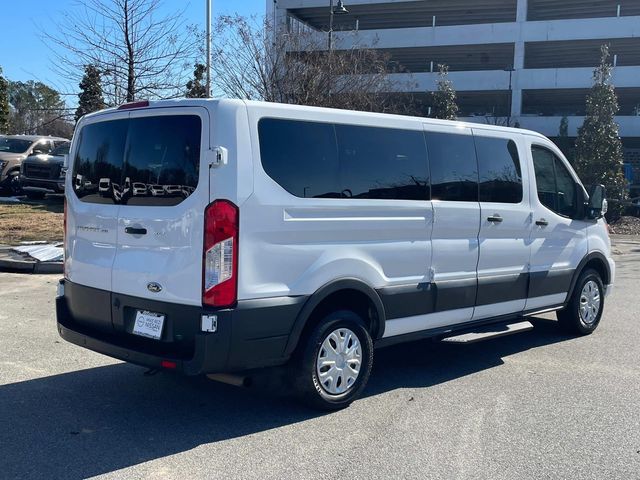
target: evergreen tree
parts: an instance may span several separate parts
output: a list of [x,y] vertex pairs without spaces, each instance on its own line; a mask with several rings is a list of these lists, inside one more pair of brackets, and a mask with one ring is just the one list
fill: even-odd
[[9,127],[9,118],[10,114],[9,105],[9,83],[2,74],[2,68],[0,68],[0,134],[4,133],[8,133]]
[[80,89],[78,107],[75,113],[75,118],[76,122],[84,115],[104,108],[105,106],[103,95],[100,70],[94,65],[90,64],[85,66],[85,73],[79,85]]
[[193,79],[188,81],[186,85],[187,90],[186,95],[187,98],[206,98],[207,96],[206,85],[204,81],[206,70],[206,66],[200,63],[196,63],[194,70],[194,75]]
[[559,137],[564,138],[568,137],[568,119],[566,116],[562,116],[559,128]]
[[612,65],[609,61],[609,49],[607,45],[603,45],[601,49],[602,55],[600,65],[595,69],[593,74],[594,84],[586,99],[586,117],[583,125],[579,130],[576,142],[575,163],[576,170],[585,185],[603,184],[606,188],[608,198],[618,202],[610,203],[610,209],[614,217],[622,212],[622,205],[618,203],[626,198],[626,182],[623,172],[623,149],[617,125],[614,118],[619,109],[618,102],[614,87],[610,82],[612,69]]
[[438,65],[439,73],[439,78],[437,84],[437,92],[431,92],[432,102],[432,109],[431,116],[434,118],[449,120],[455,120],[458,113],[458,106],[456,102],[456,92],[451,81],[448,78],[448,71],[449,69],[447,65],[440,64]]

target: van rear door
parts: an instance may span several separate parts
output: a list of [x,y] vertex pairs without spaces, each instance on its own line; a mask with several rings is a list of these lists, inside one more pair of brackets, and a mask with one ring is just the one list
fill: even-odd
[[107,115],[100,115],[81,120],[73,144],[73,148],[70,154],[72,161],[72,179],[66,186],[67,215],[65,275],[68,279],[77,284],[107,291],[111,290],[112,280],[112,268],[116,252],[118,211],[120,206],[110,193],[111,178],[121,178],[122,162],[122,154],[124,150],[129,112],[115,112]]
[[[131,110],[120,185],[111,187],[120,196],[117,226],[117,244],[112,273],[112,292],[133,296],[182,304],[201,305],[204,210],[209,201],[209,172],[204,158],[209,147],[209,114],[204,107],[173,107]],[[140,183],[145,184],[146,189],[132,187]]]

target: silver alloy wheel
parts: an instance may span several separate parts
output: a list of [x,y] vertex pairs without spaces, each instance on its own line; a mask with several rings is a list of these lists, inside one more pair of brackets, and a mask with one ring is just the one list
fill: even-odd
[[343,394],[355,384],[360,372],[362,361],[362,350],[360,342],[355,333],[347,328],[340,328],[333,331],[326,336],[319,350],[316,365],[316,371],[320,385],[328,394],[335,395]]
[[599,312],[601,303],[600,290],[596,282],[592,280],[585,283],[580,296],[579,309],[579,315],[583,322],[589,325],[595,322]]

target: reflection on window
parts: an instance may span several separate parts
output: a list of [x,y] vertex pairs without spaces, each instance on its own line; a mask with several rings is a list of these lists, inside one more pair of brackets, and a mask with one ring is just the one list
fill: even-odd
[[108,121],[87,125],[79,133],[79,145],[75,156],[73,179],[75,192],[81,200],[94,203],[115,203],[129,205],[142,205],[165,206],[176,205],[195,191],[198,181],[200,154],[201,122],[199,116],[176,115],[137,118]]
[[521,202],[523,195],[521,171],[516,143],[512,140],[502,138],[482,137],[475,136],[475,142],[479,167],[479,194],[481,202],[516,203]]
[[473,137],[469,135],[427,132],[426,137],[431,177],[432,199],[437,200],[478,202],[478,169]]
[[266,118],[259,122],[261,161],[266,173],[288,192],[298,197],[406,200],[429,200],[428,165],[423,133],[418,131],[382,128]]
[[556,157],[554,153],[543,147],[533,146],[532,151],[537,187],[538,198],[543,205],[549,209],[561,215],[572,218],[577,214],[577,195],[576,184],[572,177],[561,160]]
[[375,199],[429,200],[428,164],[423,133],[418,131],[343,125],[336,125],[340,168],[341,191],[345,197]]

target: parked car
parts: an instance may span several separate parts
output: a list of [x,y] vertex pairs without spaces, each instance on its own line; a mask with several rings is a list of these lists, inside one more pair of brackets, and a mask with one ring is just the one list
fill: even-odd
[[[72,188],[72,175],[67,176],[67,199],[65,276],[56,299],[58,330],[64,340],[134,364],[191,374],[232,374],[239,380],[254,368],[285,364],[289,383],[307,403],[324,410],[345,407],[363,392],[371,371],[376,347],[427,337],[454,342],[475,341],[534,328],[525,317],[555,310],[561,326],[574,334],[587,335],[597,328],[616,273],[605,221],[604,187],[594,185],[589,194],[560,150],[546,137],[527,130],[421,118],[235,100],[187,100],[133,104],[84,116],[78,124],[71,157],[84,160],[71,166],[74,174],[93,178],[104,149],[110,150],[118,178],[150,170],[163,150],[162,171],[178,172],[195,191],[188,197],[139,197],[132,208],[79,196]],[[124,145],[136,158],[135,169],[124,161]],[[126,131],[145,133],[124,137]]]
[[102,196],[109,196],[111,192],[111,185],[112,183],[110,178],[100,178],[98,183],[99,187],[99,194]]
[[43,136],[17,135],[0,135],[0,188],[13,194],[18,194],[22,192],[20,181],[20,170],[22,161],[31,155],[49,155],[57,146],[69,141],[63,138]]
[[181,186],[179,185],[167,185],[163,187],[167,196],[171,196],[182,195],[183,190]]
[[64,192],[64,183],[66,170],[63,165],[65,156],[69,153],[70,142],[66,141],[61,143],[48,154],[35,154],[31,155],[22,161],[20,172],[20,185],[28,197],[32,199],[43,198],[47,192],[60,193]]
[[132,184],[133,188],[133,195],[136,196],[142,196],[147,195],[148,190],[146,184],[141,182],[135,182]]
[[157,196],[164,196],[165,192],[164,186],[156,184],[151,184],[153,185],[149,185],[149,192],[150,192],[152,196],[156,197]]

